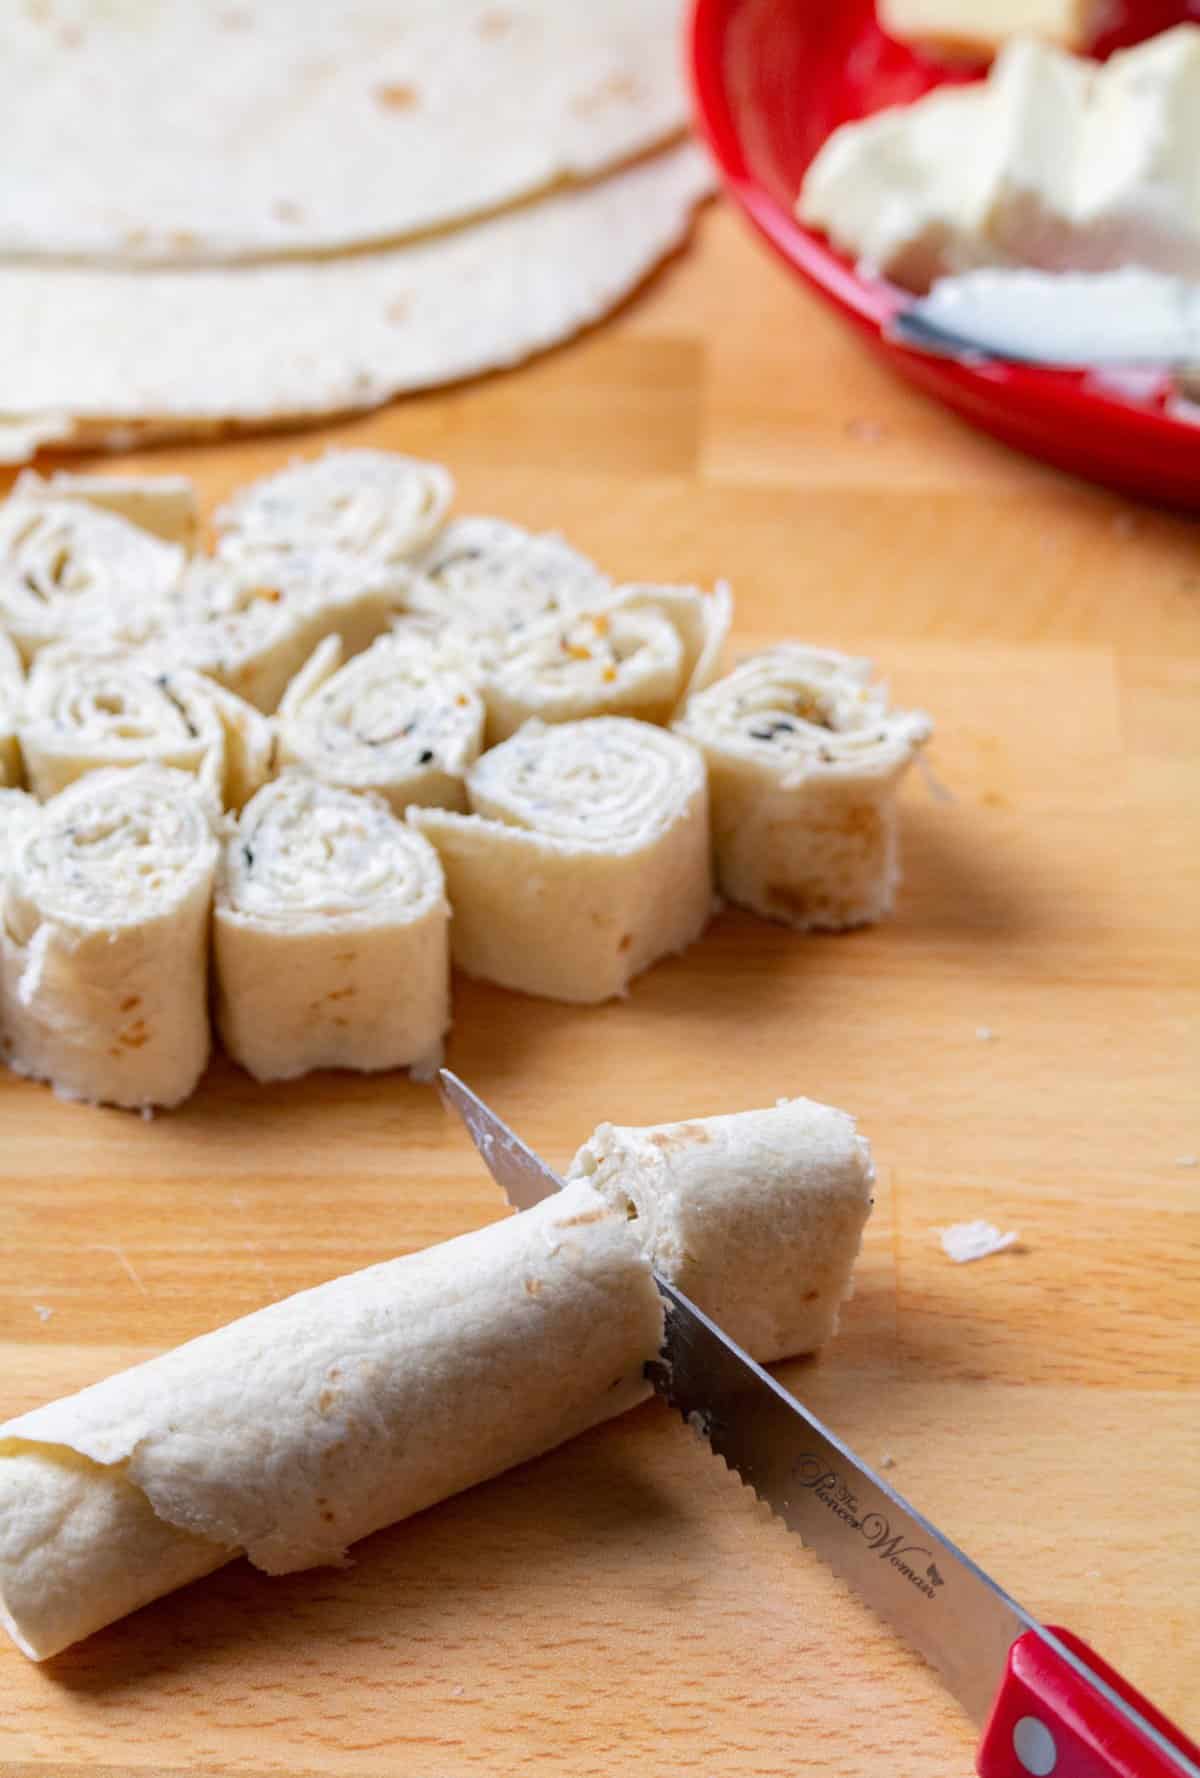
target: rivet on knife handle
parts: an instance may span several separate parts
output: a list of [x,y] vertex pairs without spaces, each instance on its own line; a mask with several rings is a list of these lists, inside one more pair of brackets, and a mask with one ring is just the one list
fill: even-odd
[[[1055,1778],[1178,1778],[1181,1772],[1200,1770],[1200,1749],[1151,1703],[1077,1637],[1062,1628],[1050,1628],[1045,1636],[1030,1631],[1014,1643],[1000,1690],[978,1754],[980,1778],[1023,1778],[1053,1774]],[[1055,1641],[1080,1658],[1091,1672],[1120,1702],[1109,1701],[1096,1685],[1085,1680],[1054,1646]],[[1122,1703],[1136,1710],[1157,1739],[1143,1733],[1123,1708]],[[1156,1745],[1158,1736],[1173,1752]]]

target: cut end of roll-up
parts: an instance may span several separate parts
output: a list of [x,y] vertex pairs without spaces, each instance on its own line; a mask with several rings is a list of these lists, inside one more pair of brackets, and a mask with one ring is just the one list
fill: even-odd
[[284,550],[263,548],[244,556],[235,554],[193,559],[182,579],[175,621],[167,635],[156,638],[147,653],[158,665],[189,667],[210,677],[266,714],[274,712],[288,685],[325,637],[337,636],[346,656],[358,653],[386,630],[403,601],[407,580],[402,567],[360,560],[347,553],[326,549]]
[[325,782],[352,790],[377,792],[399,816],[412,804],[466,809],[465,773],[482,751],[485,709],[472,677],[452,667],[457,647],[403,633],[385,635],[343,666],[340,640],[327,637],[285,692],[278,713],[279,763],[295,765]]
[[871,662],[788,642],[743,661],[733,672],[691,697],[673,727],[702,750],[709,770],[718,889],[732,902],[801,929],[841,930],[877,921],[891,910],[899,877],[897,788],[933,728],[923,713],[891,710],[884,687],[871,682]]
[[530,994],[576,1003],[596,1003],[623,993],[635,975],[663,956],[683,949],[701,934],[712,912],[707,786],[702,758],[688,743],[658,727],[614,716],[552,726],[533,722],[476,762],[466,779],[472,815],[415,808],[408,816],[439,850],[454,911],[451,938],[455,963],[467,973]]
[[194,484],[183,475],[129,476],[57,471],[46,478],[29,469],[18,477],[12,493],[18,498],[80,501],[113,514],[163,540],[190,552],[195,548],[199,524],[198,498]]
[[44,647],[55,642],[134,646],[164,633],[174,619],[176,595],[184,565],[184,551],[83,500],[13,497],[0,505],[0,627],[6,630],[27,663]]
[[320,1067],[372,1071],[408,1067],[425,1079],[440,1059],[442,1039],[450,1023],[449,910],[442,867],[430,842],[394,816],[380,797],[351,793],[292,770],[267,785],[249,802],[225,840],[218,879],[214,928],[218,1026],[227,1052],[260,1081],[291,1079]]
[[215,516],[224,556],[247,556],[263,551],[331,548],[378,563],[405,563],[430,546],[443,524],[454,494],[454,479],[443,466],[390,452],[359,450],[330,450],[313,461],[299,461],[240,490]]
[[13,1071],[51,1083],[63,1097],[136,1108],[178,1105],[194,1088],[209,1056],[207,969],[210,913],[217,854],[216,807],[191,775],[164,766],[143,764],[89,773],[44,805],[21,804],[8,825],[5,917],[0,935],[0,1016],[5,1058]]
[[869,1147],[846,1112],[805,1099],[793,1099],[767,1109],[641,1128],[601,1125],[573,1159],[567,1179],[588,1179],[608,1204],[631,1215],[647,1255],[656,1269],[693,1299],[761,1363],[813,1352],[833,1336],[871,1206],[874,1174]]

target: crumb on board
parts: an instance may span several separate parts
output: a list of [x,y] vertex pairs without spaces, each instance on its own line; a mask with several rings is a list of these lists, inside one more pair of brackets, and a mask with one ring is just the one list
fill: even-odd
[[1200,1156],[1193,1153],[1178,1155],[1175,1160],[1175,1166],[1183,1168],[1194,1168],[1200,1165]]
[[852,417],[846,421],[844,429],[846,436],[858,442],[867,443],[877,443],[887,438],[888,434],[887,428],[880,422],[864,417]]
[[886,1471],[895,1467],[896,1460],[892,1454],[886,1452],[880,1457],[879,1464],[879,1468]]
[[984,1025],[976,1027],[975,1034],[976,1038],[982,1042],[987,1042],[994,1041],[995,1037],[995,1032],[991,1027]]
[[963,1264],[1015,1248],[1020,1238],[1016,1232],[1001,1233],[995,1225],[981,1219],[949,1226],[938,1231],[943,1252],[955,1263]]
[[54,1309],[50,1306],[36,1303],[32,1305],[34,1312],[43,1323],[49,1319],[54,1313]]

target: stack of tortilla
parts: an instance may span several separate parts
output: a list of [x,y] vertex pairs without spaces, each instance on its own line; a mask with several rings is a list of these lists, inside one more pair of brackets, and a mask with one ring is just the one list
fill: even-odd
[[686,103],[679,66],[680,0],[363,0],[345,9],[288,0],[70,0],[70,5],[9,7],[0,14],[0,111],[6,122],[0,198],[0,460],[19,461],[43,445],[115,447],[283,423],[377,405],[393,396],[520,361],[589,325],[622,300],[682,238],[710,180],[699,150],[684,139]]

